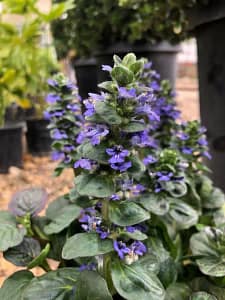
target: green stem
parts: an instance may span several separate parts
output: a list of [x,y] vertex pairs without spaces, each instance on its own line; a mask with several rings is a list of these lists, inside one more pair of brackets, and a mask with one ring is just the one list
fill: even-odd
[[45,260],[41,263],[40,267],[45,271],[48,272],[52,271],[47,261]]

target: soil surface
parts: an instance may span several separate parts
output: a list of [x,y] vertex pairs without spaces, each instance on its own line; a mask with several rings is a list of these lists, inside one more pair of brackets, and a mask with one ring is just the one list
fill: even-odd
[[[58,163],[51,161],[50,157],[42,157],[40,158],[31,156],[26,154],[24,157],[24,166],[22,170],[15,167],[11,167],[7,175],[0,175],[0,209],[7,209],[8,203],[14,193],[22,189],[30,187],[44,187],[49,195],[49,201],[51,201],[57,197],[66,193],[70,190],[73,185],[73,174],[72,170],[65,170],[63,174],[59,177],[53,177],[53,171],[57,164]],[[182,111],[182,116],[184,120],[190,120],[199,119],[198,96],[198,88],[196,78],[179,78],[177,84],[177,101],[179,109]],[[17,270],[22,268],[17,268],[0,256],[0,286],[5,278]],[[43,273],[41,269],[37,268],[33,270],[36,275],[39,275]],[[54,269],[55,263],[53,261],[51,264]]]

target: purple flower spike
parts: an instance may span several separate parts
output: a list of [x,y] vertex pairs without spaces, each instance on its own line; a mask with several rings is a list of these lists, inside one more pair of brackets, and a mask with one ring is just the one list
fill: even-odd
[[55,94],[51,94],[53,93],[49,94],[48,94],[46,98],[46,102],[50,104],[55,104],[56,102],[61,100],[60,96]]
[[186,154],[187,155],[191,155],[193,153],[193,149],[189,147],[182,147],[181,149],[182,153]]
[[120,200],[120,196],[116,194],[113,194],[110,198],[110,200],[115,201],[119,201]]
[[149,155],[143,159],[143,163],[146,165],[151,164],[153,164],[157,162],[157,158],[153,157],[155,156]]
[[52,87],[57,87],[58,85],[57,81],[53,79],[51,79],[51,78],[47,80],[48,85]]
[[207,146],[208,144],[207,140],[205,139],[207,138],[202,137],[198,139],[198,144],[201,146]]
[[177,134],[179,135],[177,135],[180,140],[185,141],[189,139],[190,137],[187,133],[181,132],[179,133]]
[[91,160],[82,158],[83,159],[80,159],[74,163],[74,168],[79,168],[79,167],[87,170],[91,170],[92,168]]
[[127,254],[131,251],[130,250],[126,245],[126,244],[121,241],[117,242],[119,241],[115,240],[113,242],[114,249],[117,253],[121,260],[123,260],[125,258],[125,254]]
[[112,67],[108,65],[102,65],[102,70],[104,71],[111,72],[112,71]]
[[120,172],[124,172],[132,166],[131,162],[129,160],[128,162],[120,163],[111,164],[111,168],[115,170],[119,170]]
[[68,139],[66,138],[68,138],[67,134],[64,134],[66,133],[59,131],[61,130],[55,129],[52,134],[52,138],[56,140]]
[[61,152],[57,151],[53,151],[51,155],[51,159],[55,161],[57,160],[64,159],[65,158],[65,154]]
[[119,97],[124,98],[130,99],[131,98],[135,98],[136,96],[136,89],[134,88],[129,89],[129,90],[124,87],[120,87],[118,91],[119,91]]
[[19,216],[21,217],[27,215],[25,214],[36,215],[43,210],[47,202],[47,198],[48,198],[47,192],[43,189],[39,188],[30,188],[21,191],[15,194],[12,198],[12,199],[9,204],[9,209],[15,216]]
[[126,157],[129,155],[129,151],[125,149],[121,146],[115,146],[112,148],[108,148],[106,149],[106,153],[110,156],[112,157],[109,159],[109,163],[113,164],[118,163],[122,163],[124,162]]
[[165,171],[161,172],[156,172],[156,174],[158,178],[157,180],[163,182],[161,181],[166,182],[171,180],[171,177],[173,177],[173,172],[170,172]]
[[147,249],[145,245],[140,241],[134,241],[131,246],[131,251],[135,254],[139,256],[143,256],[147,251]]

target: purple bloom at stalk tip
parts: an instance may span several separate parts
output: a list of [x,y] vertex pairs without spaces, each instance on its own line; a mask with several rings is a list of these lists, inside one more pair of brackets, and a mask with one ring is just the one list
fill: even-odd
[[50,94],[47,95],[46,99],[45,99],[47,103],[51,104],[55,104],[56,102],[61,100],[60,96],[59,95],[50,93]]
[[44,119],[49,120],[51,119],[52,115],[49,111],[44,111],[43,115]]
[[156,172],[157,180],[159,181],[163,181],[165,182],[170,181],[173,176],[173,172],[161,171],[163,172]]
[[91,99],[91,100],[98,101],[103,101],[104,99],[104,95],[106,94],[102,93],[100,94],[92,93],[88,93],[88,94]]
[[134,233],[136,230],[137,229],[133,226],[126,226],[126,231],[130,233]]
[[159,83],[156,81],[152,81],[150,84],[150,86],[153,90],[157,92],[160,91],[161,88]]
[[152,62],[148,62],[144,64],[144,69],[150,69],[152,66]]
[[153,157],[155,156],[149,155],[143,159],[143,163],[146,165],[151,164],[155,164],[153,163],[157,162],[157,158]]
[[139,184],[135,184],[137,185],[132,186],[131,191],[134,196],[138,195],[142,192],[146,190],[146,189],[143,185]]
[[126,244],[121,241],[114,240],[113,243],[114,250],[116,251],[121,260],[123,260],[125,258],[125,254],[127,254],[131,251],[130,250],[126,245]]
[[124,162],[126,157],[129,155],[129,151],[125,149],[121,146],[115,146],[112,148],[108,148],[107,147],[106,152],[111,158],[107,161],[112,164],[117,163],[122,163]]
[[145,245],[140,241],[134,241],[131,245],[131,251],[135,254],[139,256],[143,256],[147,251],[147,249]]
[[112,71],[112,67],[108,65],[102,65],[102,70],[105,71],[111,72]]
[[202,154],[202,155],[210,160],[212,159],[212,155],[207,151],[204,151]]
[[53,118],[54,117],[59,117],[63,116],[65,111],[63,110],[58,110],[52,113]]
[[75,104],[67,104],[66,108],[72,111],[73,112],[79,111],[80,109],[79,105]]
[[88,100],[83,101],[84,105],[85,105],[86,111],[84,112],[84,116],[87,117],[88,117],[92,116],[95,112],[94,104],[87,99]]
[[101,239],[106,239],[109,235],[110,233],[99,226],[100,227],[96,227],[96,231],[99,235]]
[[182,147],[181,149],[182,153],[186,154],[187,155],[191,155],[193,153],[193,149],[189,147]]
[[64,145],[63,150],[68,153],[69,153],[74,150],[75,150],[75,147],[73,145],[69,145],[68,143],[68,145]]
[[80,159],[74,163],[74,168],[79,168],[79,167],[87,170],[91,170],[92,168],[91,160],[83,158]]
[[124,98],[130,99],[131,98],[135,98],[136,96],[136,89],[134,88],[128,89],[124,87],[120,87],[118,90],[119,94],[119,97]]

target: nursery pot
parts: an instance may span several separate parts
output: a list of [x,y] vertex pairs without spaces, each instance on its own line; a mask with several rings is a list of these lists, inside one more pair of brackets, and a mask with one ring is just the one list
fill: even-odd
[[82,99],[86,99],[88,96],[89,91],[93,93],[97,92],[97,75],[96,62],[95,58],[81,58],[73,61],[73,64],[75,71],[79,93],[82,98]]
[[37,156],[41,156],[49,154],[51,151],[51,146],[52,140],[50,136],[50,130],[46,127],[49,125],[49,121],[44,119],[31,119],[27,120],[27,130],[26,134],[28,150],[32,155]]
[[190,27],[194,32],[197,39],[198,53],[198,66],[199,80],[200,102],[200,111],[202,123],[208,129],[208,136],[212,160],[208,162],[209,168],[213,171],[212,178],[217,186],[221,187],[225,192],[225,61],[224,57],[225,51],[225,41],[222,34],[225,32],[225,0],[216,0],[204,8],[194,10],[190,12]]
[[96,53],[97,67],[97,77],[99,83],[103,81],[109,80],[109,75],[101,70],[101,65],[113,65],[113,55],[116,54],[121,57],[125,55],[130,52],[134,52],[138,58],[144,57],[153,62],[153,68],[160,74],[162,79],[168,79],[171,83],[174,89],[176,79],[177,69],[177,65],[176,61],[177,55],[180,50],[180,45],[172,45],[165,41],[154,45],[151,45],[146,43],[130,44],[121,42],[113,45],[103,50]]
[[8,127],[0,128],[0,173],[7,173],[10,166],[22,167],[22,134],[23,128],[20,126],[10,126],[12,127]]

